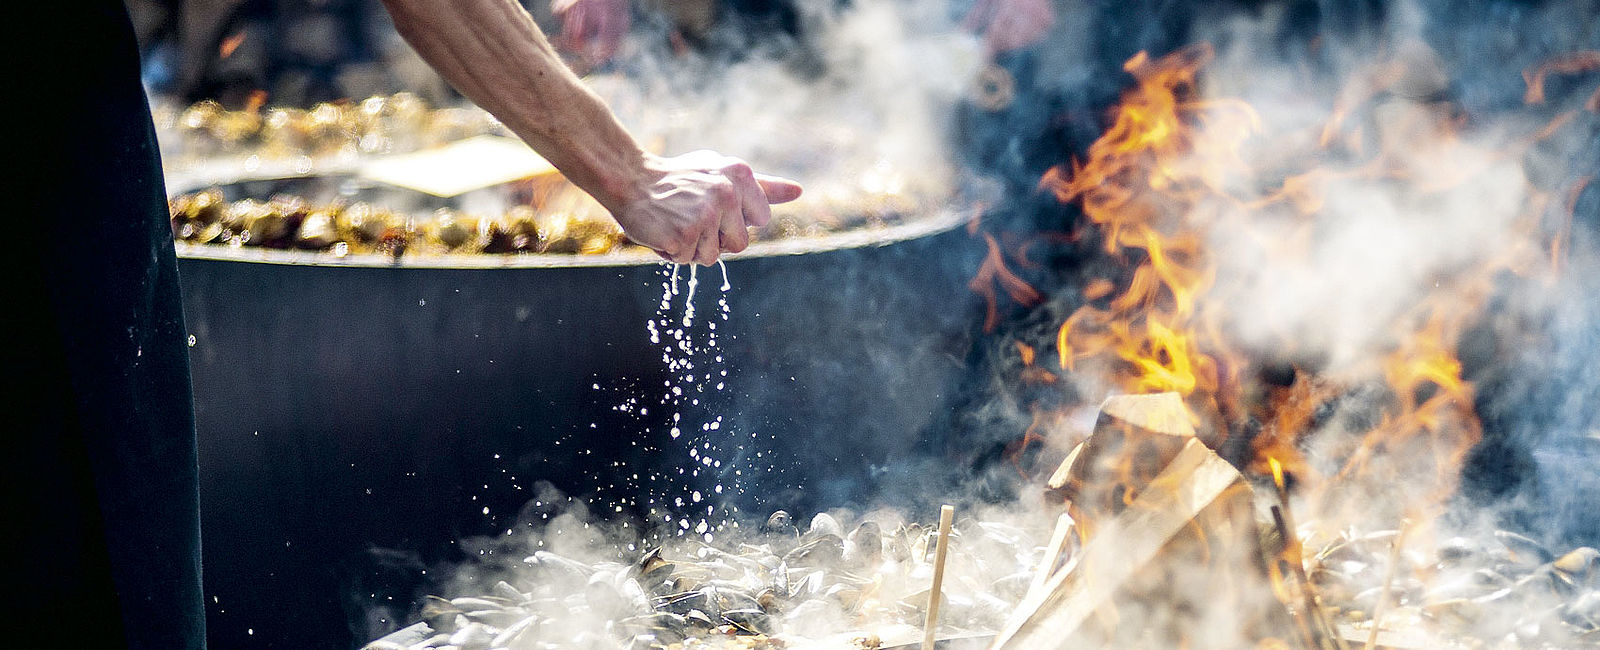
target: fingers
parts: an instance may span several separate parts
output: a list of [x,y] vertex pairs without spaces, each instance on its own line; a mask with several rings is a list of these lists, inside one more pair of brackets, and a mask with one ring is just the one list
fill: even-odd
[[657,252],[662,258],[677,264],[690,264],[694,262],[697,251],[698,242],[696,241],[687,245],[676,248]]
[[[739,205],[739,215],[725,215],[722,227],[724,249],[730,252],[740,252],[749,244],[747,226],[759,227],[767,225],[771,220],[770,205],[793,201],[801,195],[802,189],[798,183],[784,178],[753,173],[749,165],[742,161],[730,158],[728,164],[722,168],[722,175],[732,183],[738,195]],[[737,223],[732,219],[736,216],[742,218],[742,223]]]
[[780,204],[795,200],[802,194],[802,186],[796,182],[785,178],[760,174],[755,174],[755,180],[761,187],[766,198],[768,204]]
[[770,221],[772,215],[762,188],[755,181],[755,176],[748,164],[733,158],[731,163],[721,170],[722,175],[732,186],[737,204],[735,209],[722,212],[721,226],[722,244],[725,250],[736,253],[744,250],[748,243],[747,225],[764,225]]
[[[749,235],[746,225],[747,217],[738,209],[722,210],[718,231],[721,249],[726,252],[735,253],[741,252],[747,248],[749,241]],[[740,199],[741,204],[746,200]]]
[[802,193],[800,185],[788,179],[757,174],[743,161],[706,150],[659,161],[664,174],[655,184],[650,198],[640,200],[614,215],[632,240],[655,250],[665,259],[680,264],[715,264],[723,252],[737,253],[746,250],[750,243],[749,227],[766,225],[772,218],[770,204],[792,201]]
[[[721,253],[720,232],[716,223],[708,223],[700,232],[700,238],[692,260],[694,263],[709,266],[716,263]],[[720,209],[721,213],[726,214],[733,211],[725,206]]]

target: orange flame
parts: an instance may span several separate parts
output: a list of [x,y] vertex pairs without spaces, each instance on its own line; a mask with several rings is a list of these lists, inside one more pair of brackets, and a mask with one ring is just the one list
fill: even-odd
[[[1214,56],[1209,46],[1201,44],[1155,60],[1140,52],[1123,66],[1137,80],[1137,87],[1126,93],[1110,127],[1089,149],[1086,160],[1050,170],[1040,183],[1063,201],[1080,203],[1087,221],[1098,227],[1105,253],[1134,267],[1115,296],[1119,283],[1100,277],[1086,283],[1085,303],[1058,330],[1056,343],[1060,368],[1077,371],[1080,361],[1110,355],[1118,363],[1117,386],[1128,392],[1176,391],[1186,396],[1216,394],[1221,379],[1215,353],[1226,351],[1222,345],[1203,346],[1195,340],[1203,325],[1196,303],[1213,283],[1214,271],[1206,256],[1197,225],[1176,218],[1215,192],[1227,175],[1240,168],[1236,147],[1257,122],[1254,113],[1243,103],[1198,101],[1194,97],[1196,71]],[[1197,123],[1222,146],[1196,146]]]
[[268,92],[264,90],[258,89],[252,91],[247,98],[244,110],[249,113],[257,113],[267,103],[269,96]]
[[1025,306],[1037,305],[1044,299],[1041,293],[1015,274],[1007,267],[1004,256],[998,243],[992,235],[984,232],[983,236],[987,245],[988,253],[975,276],[969,283],[970,288],[984,297],[986,302],[985,332],[993,332],[999,321],[997,285],[1005,290],[1012,300]]
[[[1577,74],[1600,69],[1600,51],[1577,51],[1554,57],[1524,71],[1523,76],[1527,86],[1524,102],[1531,105],[1544,103],[1545,99],[1544,87],[1546,78],[1552,73],[1569,74]],[[1585,105],[1587,110],[1600,112],[1600,88],[1596,92]]]
[[1406,455],[1410,467],[1433,471],[1434,500],[1441,500],[1453,493],[1459,468],[1467,453],[1481,439],[1481,425],[1474,410],[1474,387],[1461,378],[1462,366],[1453,353],[1456,336],[1473,310],[1458,302],[1437,300],[1423,308],[1423,326],[1400,343],[1381,363],[1384,378],[1393,392],[1396,406],[1379,424],[1366,434],[1334,479],[1335,483],[1359,476],[1380,452]]
[[[1121,265],[1115,275],[1085,281],[1081,306],[1063,321],[1055,335],[1059,368],[1070,373],[1104,369],[1116,390],[1138,393],[1174,390],[1184,396],[1193,419],[1211,444],[1221,444],[1243,420],[1257,425],[1246,460],[1253,471],[1271,474],[1280,487],[1288,474],[1327,497],[1332,484],[1364,476],[1375,456],[1399,449],[1420,457],[1439,490],[1429,497],[1440,503],[1454,488],[1456,471],[1482,431],[1473,409],[1473,389],[1454,353],[1457,336],[1484,302],[1486,281],[1497,269],[1514,268],[1519,250],[1441,279],[1442,289],[1396,323],[1392,351],[1385,356],[1339,369],[1339,376],[1321,377],[1299,367],[1287,385],[1258,386],[1244,379],[1253,362],[1228,339],[1225,306],[1211,296],[1218,268],[1206,246],[1209,232],[1253,215],[1271,214],[1306,220],[1273,248],[1286,255],[1306,250],[1312,220],[1326,209],[1323,193],[1331,179],[1364,178],[1402,184],[1421,194],[1446,191],[1495,172],[1477,156],[1450,155],[1469,145],[1455,135],[1463,125],[1461,114],[1428,108],[1405,114],[1374,142],[1381,149],[1366,154],[1347,117],[1383,96],[1381,91],[1407,74],[1405,63],[1376,64],[1338,96],[1333,115],[1306,138],[1322,149],[1306,151],[1307,169],[1280,170],[1275,184],[1244,162],[1243,147],[1261,130],[1259,115],[1242,101],[1199,99],[1197,73],[1213,57],[1212,48],[1201,43],[1155,60],[1142,52],[1124,64],[1136,84],[1124,94],[1105,132],[1080,159],[1047,171],[1039,185],[1062,201],[1076,204],[1104,253]],[[1318,426],[1318,409],[1354,387],[1381,381],[1393,396],[1381,411],[1380,422],[1334,452],[1343,466],[1328,481],[1305,459],[1300,439]],[[1548,72],[1600,64],[1582,57],[1529,72],[1530,94]],[[1401,152],[1415,154],[1420,148],[1452,163],[1432,168],[1408,164]],[[1341,168],[1319,163],[1333,146],[1349,164]],[[1263,188],[1257,196],[1235,196],[1238,187]]]
[[235,52],[244,42],[248,34],[247,31],[242,30],[224,38],[219,45],[219,57],[225,59],[231,57]]

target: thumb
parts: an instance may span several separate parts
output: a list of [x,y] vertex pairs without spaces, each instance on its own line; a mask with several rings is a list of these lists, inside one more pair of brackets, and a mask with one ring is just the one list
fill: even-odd
[[760,186],[769,204],[778,204],[796,200],[802,193],[802,187],[795,181],[779,177],[756,174],[755,179]]

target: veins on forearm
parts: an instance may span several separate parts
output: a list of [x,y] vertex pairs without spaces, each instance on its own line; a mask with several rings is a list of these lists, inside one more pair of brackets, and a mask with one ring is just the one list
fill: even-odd
[[571,179],[614,212],[635,198],[644,173],[644,152],[604,105],[568,70],[530,16],[511,0],[458,0],[452,3],[424,0],[385,0],[402,35],[442,76],[466,96],[496,116]]

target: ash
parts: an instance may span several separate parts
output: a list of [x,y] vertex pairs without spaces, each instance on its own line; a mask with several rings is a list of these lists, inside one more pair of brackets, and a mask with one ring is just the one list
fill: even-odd
[[[416,623],[369,644],[367,650],[450,648],[461,650],[572,648],[876,648],[908,643],[921,638],[932,575],[937,526],[905,522],[882,512],[859,517],[842,511],[816,514],[807,524],[779,510],[761,524],[718,536],[714,545],[697,538],[662,538],[660,546],[613,547],[609,558],[598,552],[565,554],[539,549],[503,571],[487,592],[428,597]],[[939,620],[939,637],[986,641],[1020,601],[1043,554],[1043,534],[1001,522],[958,519],[952,529]],[[545,541],[524,539],[516,543],[540,548]],[[488,573],[475,583],[489,583]]]

